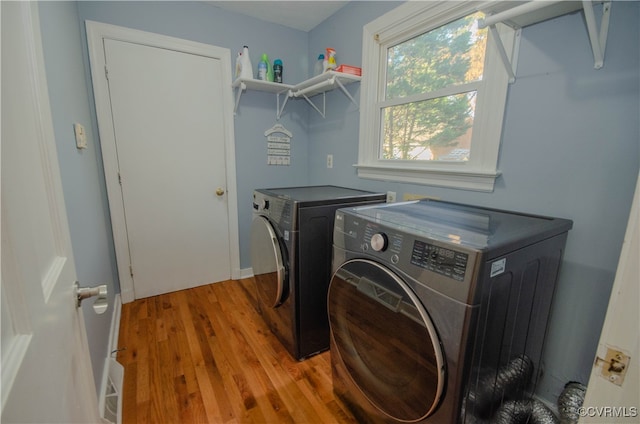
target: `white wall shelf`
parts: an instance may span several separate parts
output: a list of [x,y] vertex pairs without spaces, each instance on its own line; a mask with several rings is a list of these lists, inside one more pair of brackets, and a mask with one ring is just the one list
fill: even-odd
[[[496,24],[502,23],[517,29],[580,10],[584,10],[586,24],[594,58],[594,69],[601,69],[604,64],[604,54],[608,31],[611,1],[593,0],[571,1],[548,1],[535,0],[522,3],[509,1],[503,2],[496,2],[483,11],[489,16],[478,21],[479,28],[489,27],[497,44],[502,59],[510,77],[510,82],[515,82],[515,60],[513,64],[508,60],[506,52],[497,33]],[[602,15],[599,29],[597,24],[593,7],[593,3],[602,3]]]
[[[232,85],[236,92],[236,96],[234,114],[237,110],[243,90],[251,90],[267,92],[276,94],[276,118],[278,121],[289,98],[303,98],[324,118],[326,111],[325,93],[338,88],[357,106],[357,102],[351,94],[344,86],[348,84],[360,81],[362,77],[333,71],[329,71],[294,85],[283,84],[251,79],[236,79]],[[320,94],[323,94],[322,109],[311,100],[312,97]],[[281,103],[280,95],[284,96]]]
[[247,89],[272,93],[276,93],[278,100],[280,94],[289,92],[294,87],[291,85],[254,79],[246,79],[238,78],[232,83],[232,88],[236,90],[236,94],[234,111],[234,115],[236,114],[243,91]]

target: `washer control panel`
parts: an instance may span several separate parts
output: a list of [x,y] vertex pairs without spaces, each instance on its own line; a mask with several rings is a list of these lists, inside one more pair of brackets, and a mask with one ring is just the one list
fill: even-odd
[[428,270],[454,279],[460,281],[464,280],[468,259],[468,254],[441,247],[419,240],[414,240],[411,259],[411,264],[415,265]]
[[392,266],[406,278],[428,288],[462,302],[468,302],[472,285],[481,269],[479,265],[483,259],[480,252],[467,247],[433,237],[427,224],[420,229],[399,223],[380,222],[373,218],[363,218],[351,213],[350,209],[336,211],[333,244],[334,242],[334,257],[339,263],[354,257],[365,257],[384,265]]
[[403,263],[436,273],[456,281],[464,282],[468,272],[469,254],[461,250],[454,250],[450,244],[442,244],[426,238],[411,236],[402,231],[394,231],[388,226],[383,226],[377,223],[359,219],[349,216],[345,224],[343,215],[339,213],[336,221],[339,231],[348,234],[350,240],[357,243],[360,251],[369,253],[395,264]]

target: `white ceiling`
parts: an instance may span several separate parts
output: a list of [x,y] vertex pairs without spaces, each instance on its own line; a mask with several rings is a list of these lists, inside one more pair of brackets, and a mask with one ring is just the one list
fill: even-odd
[[327,0],[321,1],[306,0],[286,1],[276,1],[262,0],[254,1],[236,0],[234,1],[206,1],[205,3],[230,11],[246,15],[269,22],[308,32],[348,3],[348,1],[331,1]]

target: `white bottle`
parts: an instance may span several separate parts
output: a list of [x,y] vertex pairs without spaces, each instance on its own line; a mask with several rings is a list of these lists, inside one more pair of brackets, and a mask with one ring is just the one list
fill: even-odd
[[240,64],[241,62],[240,78],[249,80],[253,79],[253,70],[249,54],[248,46],[243,46],[243,50],[241,55],[241,59]]

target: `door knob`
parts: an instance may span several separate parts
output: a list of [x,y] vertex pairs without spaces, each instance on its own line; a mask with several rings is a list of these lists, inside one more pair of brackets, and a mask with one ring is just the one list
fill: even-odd
[[215,193],[216,193],[217,196],[221,196],[225,194],[225,190],[223,188],[219,187],[220,188],[217,188]]
[[78,282],[76,280],[75,285],[76,307],[80,308],[82,300],[92,297],[97,297],[93,304],[93,308],[96,314],[102,314],[107,310],[108,306],[108,302],[107,293],[108,295],[107,285],[105,284],[93,287],[80,287]]

